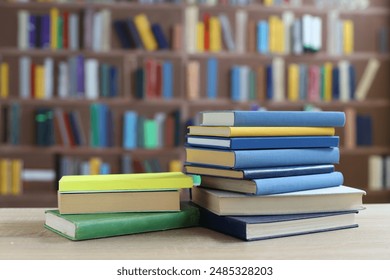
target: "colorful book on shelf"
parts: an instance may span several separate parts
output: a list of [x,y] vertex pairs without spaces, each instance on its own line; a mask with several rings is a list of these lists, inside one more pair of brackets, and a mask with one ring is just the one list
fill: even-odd
[[197,226],[199,221],[199,211],[196,206],[184,205],[179,212],[128,213],[85,214],[62,215],[56,210],[47,210],[45,213],[45,227],[50,230],[58,234],[71,240],[84,240],[140,233],[157,231]]
[[220,216],[200,207],[200,225],[207,228],[247,241],[261,240],[291,236],[324,232],[358,227],[355,221],[355,216],[358,211],[345,211],[325,213],[312,213],[300,214],[278,215],[241,216]]
[[287,166],[278,167],[262,168],[234,169],[213,167],[214,166],[200,165],[192,164],[187,162],[184,167],[185,172],[189,174],[203,175],[223,177],[237,179],[252,179],[269,178],[280,177],[293,176],[306,175],[327,173],[334,172],[334,165],[330,164],[316,165],[309,165]]
[[207,60],[207,77],[206,90],[207,98],[212,99],[216,99],[218,94],[218,60],[215,58],[211,58]]
[[339,143],[339,136],[313,136],[291,137],[284,136],[282,137],[235,137],[231,138],[227,137],[211,137],[191,136],[187,136],[187,145],[209,148],[242,150],[249,149],[264,149],[287,148],[293,148],[338,147]]
[[253,126],[267,126],[271,127],[282,126],[286,127],[291,126],[301,127],[305,126],[310,127],[339,127],[345,125],[345,115],[343,112],[319,111],[206,111],[204,112],[200,112],[201,121],[201,125],[210,126],[244,126],[248,127]]
[[343,175],[339,172],[332,172],[330,173],[292,176],[268,178],[253,179],[249,180],[235,179],[211,176],[201,176],[201,186],[207,188],[257,195],[267,195],[292,192],[300,191],[323,188],[338,186],[343,184]]
[[366,115],[358,114],[356,117],[356,144],[359,146],[371,146],[373,143],[373,123],[372,118],[370,115]]
[[158,46],[155,38],[152,32],[150,24],[148,19],[146,15],[142,13],[137,15],[134,18],[134,22],[142,41],[144,46],[145,46],[146,50],[151,51],[152,51],[156,50]]
[[0,58],[0,98],[8,98],[9,94],[10,80],[9,81],[10,77],[9,72],[10,72],[9,68],[9,64],[5,62],[1,62],[1,56]]
[[257,127],[251,126],[253,127],[221,126],[189,126],[188,129],[189,130],[188,135],[209,136],[231,137],[260,136],[333,136],[335,132],[334,127],[304,127],[306,126],[298,127],[284,127],[280,126],[272,127],[267,127],[261,126]]
[[126,20],[126,24],[128,32],[132,41],[134,47],[138,49],[139,49],[143,48],[142,41],[137,29],[137,28],[134,23],[134,19],[130,18]]
[[230,151],[226,150],[218,150],[194,148],[186,147],[186,161],[190,163],[217,166],[228,168],[233,168],[237,169],[244,168],[284,166],[299,165],[322,164],[334,164],[339,162],[339,149],[335,147],[331,148],[310,148],[304,149],[300,148],[292,149],[275,149],[253,150],[234,150]]
[[241,215],[278,215],[308,213],[318,213],[342,211],[355,210],[363,210],[362,198],[365,193],[363,190],[345,186],[336,186],[334,187],[278,194],[259,196],[250,196],[232,192],[208,189],[200,187],[194,187],[192,190],[192,201],[198,205],[220,216],[232,215],[236,216]]
[[180,211],[180,192],[176,190],[171,191],[122,191],[100,192],[96,192],[58,193],[58,209],[61,214],[76,214],[99,213],[139,212],[152,212],[175,211]]
[[12,177],[11,170],[11,164],[9,159],[1,158],[0,159],[0,196],[3,195],[7,195],[11,193],[11,181]]
[[170,189],[191,188],[193,183],[191,177],[179,172],[159,172],[161,173],[145,174],[118,174],[100,175],[78,176],[63,176],[59,182],[59,192],[86,191],[123,190],[149,190],[153,189],[155,190]]

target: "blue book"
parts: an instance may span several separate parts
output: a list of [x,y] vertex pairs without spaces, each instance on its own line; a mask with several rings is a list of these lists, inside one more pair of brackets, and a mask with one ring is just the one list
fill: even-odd
[[139,99],[143,99],[145,96],[145,83],[144,79],[145,79],[144,69],[141,67],[139,68],[137,68],[135,74],[135,90],[136,98]]
[[119,83],[118,76],[118,71],[116,67],[114,66],[110,66],[109,69],[109,95],[110,97],[114,97],[118,96],[118,87]]
[[132,19],[130,17],[126,22],[128,33],[129,33],[135,47],[136,48],[140,49],[143,48],[142,41],[139,34],[137,29]]
[[218,60],[215,58],[209,58],[207,62],[207,97],[210,99],[215,99],[217,98],[218,84]]
[[268,100],[272,100],[273,98],[273,77],[272,65],[267,65],[266,68],[266,99]]
[[231,70],[231,97],[232,101],[240,101],[240,67],[238,66],[233,66],[233,67]]
[[102,162],[100,166],[100,171],[99,173],[103,175],[110,174],[110,169],[111,169],[109,164],[105,162]]
[[29,34],[28,37],[29,47],[31,48],[35,48],[36,46],[36,38],[37,36],[36,31],[37,33],[36,26],[36,16],[34,15],[29,15],[28,33]]
[[169,47],[168,41],[167,40],[160,25],[158,23],[154,23],[151,25],[151,29],[157,42],[159,50],[160,49],[168,49]]
[[162,64],[162,97],[166,100],[172,99],[173,95],[173,66],[171,62],[169,61],[164,61]]
[[201,125],[210,126],[225,126],[248,127],[262,126],[265,127],[342,127],[345,123],[345,112],[325,111],[246,111],[234,110],[230,111],[226,110],[227,111],[206,111],[200,113],[201,119]]
[[238,169],[245,168],[277,167],[280,166],[304,165],[319,164],[334,164],[339,162],[339,149],[335,147],[331,148],[305,148],[283,149],[246,150],[238,150],[234,151],[226,150],[206,149],[186,147],[186,161],[190,163],[207,165]]
[[76,57],[76,64],[77,74],[76,78],[77,84],[77,96],[80,97],[84,97],[85,91],[85,73],[84,56],[80,55],[79,55],[77,56]]
[[299,100],[306,100],[307,98],[307,90],[308,86],[307,79],[307,65],[305,64],[300,64],[299,67]]
[[115,32],[116,33],[120,43],[121,47],[125,49],[130,49],[131,47],[131,43],[128,31],[127,32],[126,22],[122,20],[115,20],[113,23],[114,28]]
[[292,176],[252,179],[248,180],[227,178],[214,176],[209,176],[201,175],[201,186],[214,189],[243,193],[254,195],[266,195],[277,194],[301,191],[339,186],[343,184],[343,175],[339,172],[333,172],[329,173]]
[[187,136],[187,143],[192,146],[221,149],[243,150],[252,149],[269,149],[292,148],[302,148],[325,147],[338,147],[339,143],[339,136],[313,136],[291,137],[287,136],[279,137],[231,137],[233,138],[225,137],[213,137],[191,136]]
[[350,64],[349,67],[349,82],[350,94],[350,98],[351,100],[355,99],[356,81],[356,70],[354,66]]
[[258,40],[257,44],[258,48],[258,52],[262,54],[268,54],[269,50],[268,48],[269,44],[269,26],[267,21],[266,20],[262,20],[260,21],[259,21],[257,26]]
[[50,15],[42,15],[41,36],[41,47],[44,48],[50,48]]
[[36,15],[35,18],[35,25],[36,23],[35,30],[35,47],[38,48],[42,48],[42,16],[38,15]]
[[339,71],[338,67],[334,67],[332,70],[332,99],[335,100],[339,100],[340,98],[340,86]]
[[372,140],[372,118],[368,115],[357,115],[356,118],[356,135],[357,145],[360,146],[371,146],[373,141]]
[[138,131],[137,125],[138,123],[138,117],[137,112],[133,111],[126,111],[124,117],[123,138],[123,148],[128,149],[133,149],[137,148],[137,133],[134,133]]
[[205,175],[239,179],[251,179],[270,178],[279,177],[294,176],[303,175],[318,174],[334,172],[334,165],[330,164],[316,165],[309,165],[289,166],[266,168],[233,169],[212,167],[204,165],[197,165],[186,163],[185,168],[186,173],[198,175]]
[[76,145],[79,146],[81,145],[81,138],[80,131],[78,131],[77,123],[76,123],[77,121],[75,117],[74,112],[69,112],[71,113],[68,113],[70,124],[71,129],[75,142]]
[[261,240],[284,237],[338,230],[359,227],[355,222],[355,218],[357,211],[346,211],[322,213],[291,214],[285,215],[268,215],[246,216],[220,216],[200,207],[200,225],[207,228],[247,241]]

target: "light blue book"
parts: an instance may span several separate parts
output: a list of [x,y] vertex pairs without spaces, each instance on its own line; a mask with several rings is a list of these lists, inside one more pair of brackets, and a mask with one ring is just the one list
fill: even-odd
[[215,99],[217,98],[218,84],[218,60],[215,58],[209,58],[207,62],[207,97],[210,99]]
[[262,20],[258,22],[257,27],[257,39],[258,37],[257,46],[258,52],[262,54],[268,54],[269,52],[269,26],[267,21],[266,20]]
[[240,67],[238,66],[233,66],[232,70],[231,71],[231,97],[232,101],[240,101]]
[[299,67],[299,100],[306,100],[307,96],[308,83],[307,78],[307,65],[305,64],[300,64]]
[[128,149],[133,149],[137,148],[137,140],[138,122],[138,116],[136,112],[134,111],[126,111],[124,115],[123,132],[123,148]]
[[105,175],[110,174],[110,169],[111,169],[109,164],[105,162],[102,162],[100,166],[100,174]]
[[163,77],[162,82],[162,95],[164,99],[172,99],[173,95],[173,66],[171,62],[169,61],[164,61],[162,65],[162,73]]

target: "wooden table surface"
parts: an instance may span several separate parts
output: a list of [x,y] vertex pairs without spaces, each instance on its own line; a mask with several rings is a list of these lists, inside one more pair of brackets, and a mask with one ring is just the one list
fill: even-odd
[[260,241],[246,242],[200,227],[132,235],[76,242],[68,240],[44,228],[44,209],[0,209],[0,259],[138,259],[142,260],[149,259],[390,259],[390,204],[368,204],[366,210],[360,212],[356,217],[360,228]]

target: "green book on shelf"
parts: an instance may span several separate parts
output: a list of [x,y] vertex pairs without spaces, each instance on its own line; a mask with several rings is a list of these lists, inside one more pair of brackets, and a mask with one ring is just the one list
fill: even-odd
[[74,241],[101,238],[141,233],[173,229],[197,226],[199,221],[199,212],[198,208],[187,204],[183,204],[180,212],[126,213],[88,214],[79,214],[63,215],[59,214],[58,210],[49,210],[45,211],[45,228],[46,228],[62,236]]
[[158,138],[157,134],[158,126],[156,120],[146,119],[144,123],[144,148],[149,149],[155,149],[158,145]]

